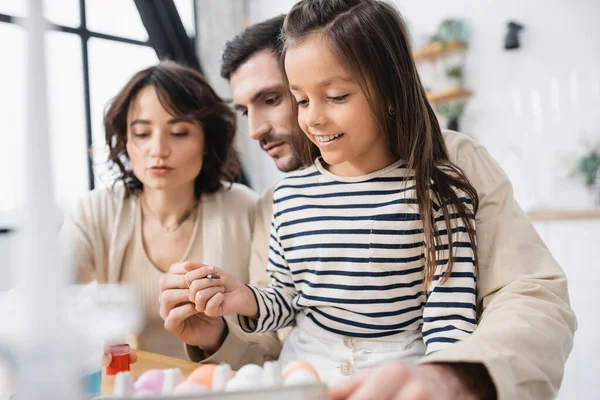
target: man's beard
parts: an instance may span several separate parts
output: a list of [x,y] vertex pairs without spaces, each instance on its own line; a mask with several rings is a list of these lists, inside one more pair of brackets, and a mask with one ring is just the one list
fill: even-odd
[[278,143],[276,142],[286,143],[290,144],[290,139],[289,141],[290,134],[280,134],[268,133],[259,140],[260,145],[263,150],[265,146],[270,143]]
[[299,158],[295,152],[293,143],[292,142],[292,134],[278,134],[270,133],[262,137],[259,142],[261,147],[266,152],[265,147],[270,143],[276,143],[287,144],[291,147],[292,151],[290,155],[286,157],[277,159],[273,157],[277,167],[281,172],[291,172],[296,170],[301,167],[301,162]]

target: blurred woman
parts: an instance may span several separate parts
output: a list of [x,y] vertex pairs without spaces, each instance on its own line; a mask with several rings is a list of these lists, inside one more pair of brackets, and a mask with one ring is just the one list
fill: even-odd
[[110,188],[96,189],[80,199],[65,220],[60,233],[61,252],[72,268],[77,282],[126,283],[137,288],[145,315],[145,327],[138,337],[138,349],[184,358],[185,354],[183,343],[165,330],[159,312],[159,278],[173,264],[186,260],[222,266],[243,281],[247,281],[253,218],[252,211],[258,198],[251,190],[234,182],[239,169],[234,152],[235,116],[228,106],[214,91],[200,73],[172,62],[161,62],[134,75],[112,101],[104,119],[109,161],[117,175],[116,183]]

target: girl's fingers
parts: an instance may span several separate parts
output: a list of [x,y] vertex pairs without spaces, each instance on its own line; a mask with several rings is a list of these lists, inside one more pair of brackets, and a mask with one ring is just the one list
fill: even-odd
[[219,287],[223,286],[222,282],[218,279],[209,279],[203,278],[194,280],[190,284],[189,293],[188,300],[195,303],[197,293],[204,290],[214,287]]
[[206,304],[205,310],[205,314],[210,317],[218,317],[224,315],[224,311],[222,306],[226,296],[222,293],[217,293],[209,299],[209,300]]
[[206,307],[207,303],[211,300],[211,298],[217,294],[221,294],[224,290],[224,286],[214,286],[216,287],[211,287],[200,291],[196,293],[195,300],[194,302],[196,306],[196,311],[201,312],[205,312]]

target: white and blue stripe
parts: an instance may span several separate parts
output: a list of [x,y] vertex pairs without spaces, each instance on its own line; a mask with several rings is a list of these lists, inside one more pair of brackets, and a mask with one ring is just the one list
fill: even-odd
[[[344,178],[331,175],[317,160],[313,166],[293,174],[282,181],[275,190],[268,272],[272,280],[272,286],[262,289],[251,287],[259,305],[258,320],[240,319],[241,326],[248,332],[273,331],[292,324],[297,312],[304,313],[321,328],[333,333],[360,338],[380,338],[406,331],[421,330],[429,354],[469,335],[476,328],[476,281],[473,250],[463,221],[455,214],[451,215],[454,261],[452,273],[447,281],[441,284],[441,278],[447,267],[448,251],[447,228],[440,208],[436,206],[435,217],[441,244],[438,254],[438,269],[426,295],[422,292],[425,255],[423,229],[416,203],[415,183],[410,171],[401,161],[365,177]],[[461,193],[461,199],[472,212],[471,202]]]

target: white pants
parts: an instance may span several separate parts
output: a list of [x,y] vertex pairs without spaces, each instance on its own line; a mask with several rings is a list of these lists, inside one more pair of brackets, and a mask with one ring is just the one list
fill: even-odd
[[343,336],[322,329],[303,313],[298,313],[295,326],[285,341],[279,359],[280,364],[284,366],[291,361],[298,360],[305,360],[315,367],[324,383],[330,385],[348,378],[356,371],[374,366],[392,360],[413,364],[422,358],[425,353],[425,345],[420,331],[410,331],[387,337],[372,339],[366,339]]

